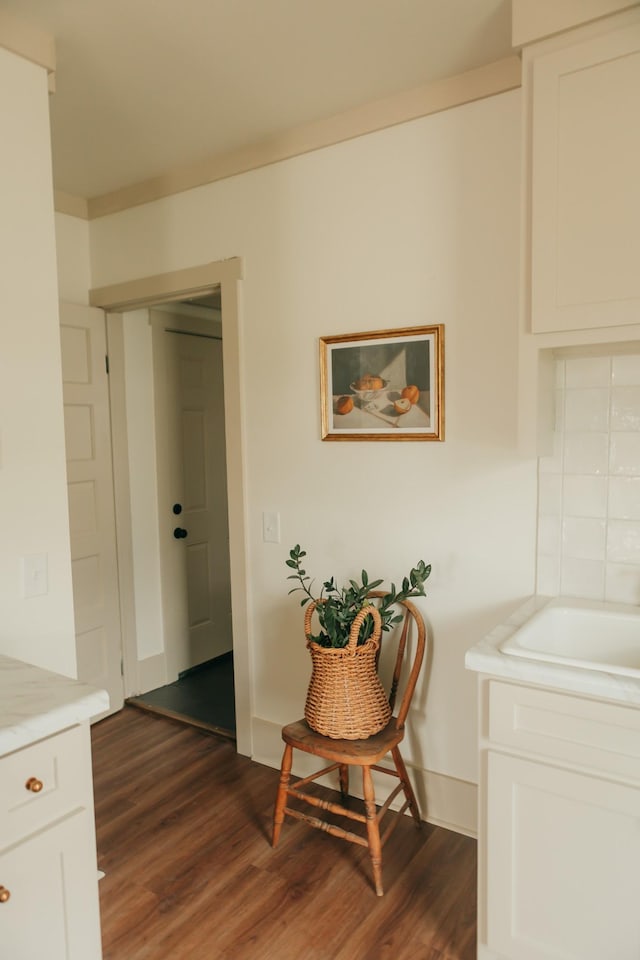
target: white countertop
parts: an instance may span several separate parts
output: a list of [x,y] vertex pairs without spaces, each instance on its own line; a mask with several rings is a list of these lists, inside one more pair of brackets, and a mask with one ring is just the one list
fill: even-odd
[[99,714],[109,708],[109,698],[107,692],[70,678],[0,655],[0,755],[6,754]]
[[498,648],[520,627],[553,598],[538,595],[532,597],[519,607],[502,623],[498,625],[466,653],[465,664],[467,669],[490,676],[502,677],[515,681],[580,693],[590,696],[640,706],[640,680],[633,677],[616,674],[601,670],[570,666],[512,656],[503,652]]

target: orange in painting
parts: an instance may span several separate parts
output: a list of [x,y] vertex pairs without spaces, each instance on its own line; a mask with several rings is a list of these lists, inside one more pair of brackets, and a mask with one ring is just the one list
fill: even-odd
[[403,397],[398,399],[394,403],[394,408],[397,414],[404,414],[410,411],[412,405],[410,399]]
[[341,415],[345,415],[352,411],[354,406],[353,397],[347,396],[343,396],[338,399],[336,406],[336,412]]
[[420,392],[417,386],[413,385],[407,385],[402,391],[402,397],[409,400],[412,404],[416,404],[418,401],[420,396]]

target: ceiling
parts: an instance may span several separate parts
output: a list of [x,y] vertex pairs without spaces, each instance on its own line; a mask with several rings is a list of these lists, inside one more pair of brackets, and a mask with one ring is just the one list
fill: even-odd
[[511,52],[510,0],[180,0],[5,0],[0,0],[5,10],[55,36],[57,56],[56,92],[51,99],[52,144],[55,188],[89,199],[155,177],[181,166],[201,162],[299,126],[508,56]]

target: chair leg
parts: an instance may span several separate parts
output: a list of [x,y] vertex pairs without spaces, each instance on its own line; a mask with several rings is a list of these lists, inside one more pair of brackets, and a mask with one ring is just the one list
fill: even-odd
[[341,798],[343,802],[348,798],[349,792],[349,766],[346,764],[341,764],[339,771]]
[[392,755],[401,784],[410,808],[411,813],[417,825],[421,826],[422,822],[416,798],[408,776],[406,768],[398,746],[392,748]]
[[365,806],[369,853],[371,861],[376,894],[381,897],[384,893],[382,882],[382,864],[381,845],[374,790],[370,767],[363,765],[363,790]]
[[281,767],[280,780],[274,810],[273,823],[272,844],[273,848],[277,845],[285,815],[285,808],[287,796],[287,791],[291,774],[293,747],[286,743],[283,755]]

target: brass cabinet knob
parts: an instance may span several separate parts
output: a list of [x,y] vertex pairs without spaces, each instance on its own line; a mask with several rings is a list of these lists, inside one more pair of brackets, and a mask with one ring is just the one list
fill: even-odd
[[32,777],[27,780],[25,787],[26,789],[34,793],[39,793],[43,788],[43,783],[38,778]]
[[0,903],[4,903],[9,900],[11,895],[9,890],[0,884]]

